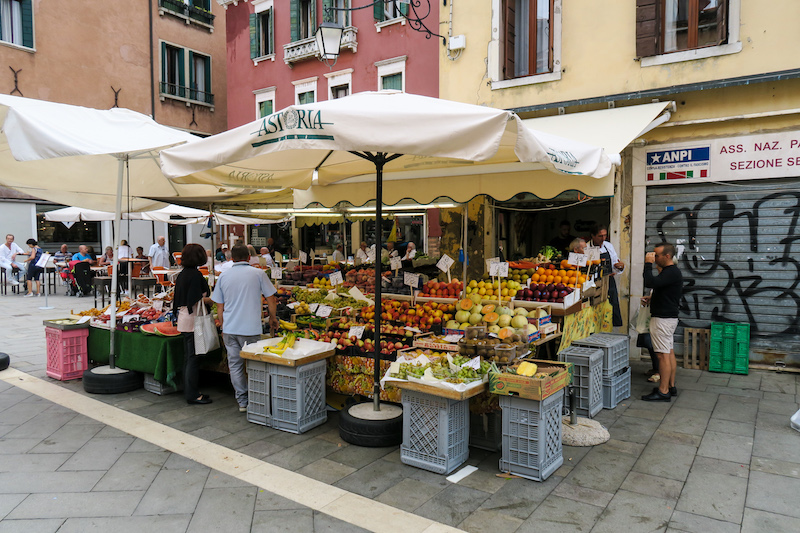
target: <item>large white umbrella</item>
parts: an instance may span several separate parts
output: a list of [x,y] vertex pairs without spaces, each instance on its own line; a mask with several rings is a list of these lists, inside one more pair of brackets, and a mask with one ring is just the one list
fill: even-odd
[[49,211],[44,214],[45,220],[54,222],[71,223],[82,221],[91,221],[95,222],[104,221],[113,221],[115,216],[114,212],[101,211],[72,207],[68,207]]
[[[454,189],[460,186],[459,176],[478,172],[491,173],[494,166],[515,163],[537,163],[540,167],[565,174],[604,177],[611,171],[612,164],[601,148],[550,135],[538,135],[524,126],[513,112],[396,92],[369,92],[317,103],[292,106],[259,120],[197,142],[164,150],[161,155],[163,173],[178,183],[201,183],[227,187],[289,187],[307,190],[316,172],[318,184],[327,185],[356,176],[363,176],[365,182],[375,178],[376,220],[382,219],[382,189],[384,176],[413,175],[419,187],[425,187],[425,178],[448,176]],[[380,308],[381,294],[380,269],[376,268],[376,346],[380,345]],[[379,363],[375,362],[375,406],[379,406]]]

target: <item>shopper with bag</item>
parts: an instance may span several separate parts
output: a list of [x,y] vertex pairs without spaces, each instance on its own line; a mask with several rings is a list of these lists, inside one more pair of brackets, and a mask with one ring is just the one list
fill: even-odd
[[213,402],[209,396],[199,392],[199,371],[201,355],[219,347],[219,341],[212,315],[207,312],[206,304],[211,305],[210,291],[207,281],[197,267],[206,265],[207,256],[205,249],[200,244],[188,244],[183,248],[181,257],[182,269],[175,282],[173,305],[173,315],[177,321],[177,330],[183,334],[184,342],[184,358],[183,375],[185,400],[190,404],[209,404]]

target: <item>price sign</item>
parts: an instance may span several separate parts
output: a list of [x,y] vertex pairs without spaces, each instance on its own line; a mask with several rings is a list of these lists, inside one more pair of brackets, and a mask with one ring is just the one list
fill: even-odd
[[316,316],[321,317],[325,317],[325,318],[329,317],[333,309],[331,306],[323,305],[319,305],[316,310]]
[[494,257],[492,258],[486,259],[485,263],[486,265],[486,270],[489,271],[490,269],[490,265],[493,263],[499,262],[499,257]]
[[391,257],[390,260],[390,269],[393,270],[398,270],[402,268],[402,262],[400,258],[398,257]]
[[495,277],[508,277],[508,262],[495,262],[490,264],[489,272],[490,276]]
[[306,252],[302,251],[299,251],[299,255],[301,263],[306,263],[308,259]]
[[116,315],[118,317],[123,317],[128,312],[126,311],[119,311],[121,312],[117,312]]
[[456,343],[465,335],[453,334],[451,335],[446,335],[443,340],[448,343]]
[[463,365],[461,366],[464,367],[471,368],[477,370],[481,369],[480,368],[480,356],[479,356],[472,359]]
[[419,275],[415,273],[404,272],[404,284],[413,288],[417,288],[419,284]]
[[416,328],[408,326],[404,327],[405,330],[420,334],[422,333],[422,331]]
[[343,277],[341,272],[334,272],[330,274],[329,278],[331,285],[335,286],[340,285],[343,283]]
[[152,306],[155,310],[159,312],[163,310],[163,300],[154,300]]
[[364,333],[365,327],[363,326],[351,326],[349,329],[348,333],[348,337],[356,336],[359,339],[361,339]]
[[585,254],[581,254],[572,252],[570,252],[568,258],[568,264],[580,267],[586,266],[588,258]]
[[320,304],[318,303],[311,303],[310,305],[309,303],[309,308],[312,313],[316,313],[317,309],[318,308]]
[[275,266],[271,267],[271,276],[273,280],[281,280],[282,278],[282,269],[279,267]]
[[596,247],[590,247],[592,248],[587,248],[587,260],[590,261],[596,261],[600,260],[600,252],[601,252],[600,248]]
[[444,253],[437,264],[437,266],[440,270],[444,272],[449,272],[450,268],[454,263],[454,260],[450,257]]
[[122,317],[122,322],[123,324],[129,322],[133,320],[139,320],[140,316],[138,315],[126,315]]
[[312,263],[316,256],[315,251],[314,249],[310,249],[310,256]]

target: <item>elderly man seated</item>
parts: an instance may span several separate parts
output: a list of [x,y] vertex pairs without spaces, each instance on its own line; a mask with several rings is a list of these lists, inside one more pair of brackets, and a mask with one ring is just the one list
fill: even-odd
[[274,260],[270,252],[269,248],[265,247],[260,247],[260,255],[265,261],[265,267],[271,267],[275,266]]

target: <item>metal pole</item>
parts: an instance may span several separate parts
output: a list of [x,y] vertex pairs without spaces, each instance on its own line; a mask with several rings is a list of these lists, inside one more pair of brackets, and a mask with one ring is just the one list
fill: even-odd
[[209,204],[210,220],[210,226],[209,230],[211,234],[211,250],[212,252],[211,265],[209,269],[209,280],[212,287],[215,282],[215,276],[214,267],[216,259],[214,254],[216,254],[215,249],[214,222],[215,222],[213,214],[213,204]]
[[[38,308],[42,310],[47,310],[54,309],[54,306],[49,306],[48,302],[48,298],[49,290],[48,291],[49,281],[48,266],[46,263],[44,270],[44,279],[45,301],[45,305]],[[54,274],[57,282],[58,276],[58,271],[53,262]],[[51,263],[49,259],[47,263]]]
[[[111,295],[111,301],[109,309],[110,340],[109,365],[111,369],[115,369],[114,357],[115,351],[116,312],[117,308],[116,306],[118,299],[118,282],[117,278],[119,269],[119,253],[114,254],[112,266]],[[120,234],[124,169],[128,161],[128,154],[118,157],[119,166],[114,225],[114,239],[113,250],[119,250]]]
[[462,239],[462,248],[464,256],[463,268],[462,273],[462,282],[465,291],[467,284],[467,269],[468,265],[467,242],[468,213],[468,203],[465,203],[463,208],[462,225],[463,234]]
[[376,169],[376,232],[375,255],[375,324],[374,339],[375,351],[374,374],[374,386],[373,390],[374,398],[374,411],[380,411],[380,372],[381,354],[380,350],[381,330],[381,314],[382,310],[381,301],[381,295],[382,291],[381,282],[381,272],[382,266],[381,262],[382,240],[382,177],[385,160],[384,154],[378,153],[375,161]]

